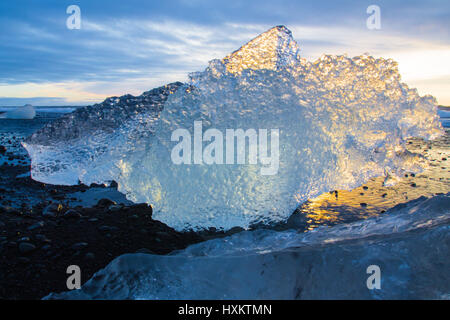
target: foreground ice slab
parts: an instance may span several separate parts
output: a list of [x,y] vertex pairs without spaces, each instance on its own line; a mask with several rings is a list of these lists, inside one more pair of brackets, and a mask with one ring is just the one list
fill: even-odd
[[[300,58],[300,50],[289,30],[282,26],[273,28],[221,60],[213,60],[204,72],[192,74],[189,84],[157,89],[149,98],[150,102],[141,106],[132,102],[136,97],[111,98],[102,104],[80,110],[48,126],[28,139],[24,144],[32,159],[32,178],[48,183],[67,184],[117,181],[120,189],[131,201],[151,203],[156,218],[178,229],[215,227],[226,229],[236,226],[247,227],[254,223],[268,223],[286,219],[301,202],[330,190],[355,188],[371,177],[388,174],[394,176],[405,170],[417,171],[420,167],[418,156],[405,153],[404,142],[409,137],[434,138],[442,132],[436,111],[436,100],[430,96],[420,97],[417,92],[401,82],[396,63],[390,60],[365,56],[352,57],[325,55],[312,63]],[[244,164],[231,164],[235,159],[226,160],[225,135],[228,129],[255,130],[259,135],[252,146],[257,146],[258,156],[253,163],[247,149]],[[184,153],[192,164],[173,163],[173,151],[178,143],[172,136],[177,130],[186,129],[190,135],[195,136],[195,123],[201,123],[201,134],[213,129],[222,135],[189,140],[192,154]],[[217,157],[212,165],[205,161],[205,151]],[[260,144],[264,137],[268,138],[267,154]],[[272,162],[264,162],[263,155],[272,156]],[[279,138],[279,149],[270,145]],[[262,174],[269,168],[273,174]],[[211,152],[212,142],[217,148]]]
[[[191,246],[185,250],[169,256],[141,254],[127,254],[115,259],[104,269],[98,272],[79,290],[49,295],[49,299],[373,299],[450,299],[450,257],[450,195],[443,195],[428,199],[421,198],[404,205],[399,205],[380,217],[332,227],[321,227],[307,233],[298,233],[294,231],[279,232],[266,230],[249,231]],[[369,276],[366,272],[369,265],[378,265],[381,271],[381,290],[368,290],[366,283]]]

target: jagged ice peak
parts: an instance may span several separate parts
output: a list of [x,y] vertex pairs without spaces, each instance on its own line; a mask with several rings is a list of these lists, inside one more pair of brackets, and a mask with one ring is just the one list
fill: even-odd
[[228,72],[233,73],[240,73],[246,69],[251,69],[255,70],[264,69],[276,70],[280,67],[288,65],[300,60],[300,48],[292,36],[292,32],[284,26],[276,26],[261,34],[237,50],[222,59],[222,61],[226,67]]

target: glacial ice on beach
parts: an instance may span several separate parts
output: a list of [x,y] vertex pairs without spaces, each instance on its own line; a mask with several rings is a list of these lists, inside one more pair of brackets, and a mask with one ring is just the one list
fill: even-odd
[[[427,199],[423,197],[396,207],[379,217],[330,227],[323,226],[306,233],[298,233],[294,230],[281,232],[264,229],[242,232],[229,237],[202,242],[170,255],[128,254],[116,258],[105,269],[98,271],[80,290],[48,295],[47,299],[448,299],[450,295],[450,260],[448,256],[450,249],[450,194]],[[381,290],[368,290],[366,283],[369,276],[366,271],[369,265],[378,265],[381,270]]]
[[[24,144],[32,159],[32,179],[54,184],[101,183],[116,180],[120,190],[132,201],[150,203],[154,209],[154,217],[178,229],[213,227],[227,229],[237,226],[246,227],[252,224],[276,222],[286,219],[299,204],[324,192],[336,189],[349,189],[360,185],[371,177],[389,174],[392,178],[405,170],[416,171],[420,169],[419,156],[407,153],[404,144],[408,137],[434,138],[442,133],[435,99],[430,96],[420,97],[416,91],[401,83],[395,61],[363,55],[352,58],[344,56],[324,55],[313,63],[300,58],[300,49],[287,28],[280,26],[271,29],[221,60],[213,60],[205,71],[191,74],[191,82],[183,85],[179,83],[156,89],[148,96],[111,98],[102,104],[80,110],[63,117],[31,136]],[[276,175],[260,175],[263,164],[203,164],[180,165],[172,163],[171,152],[177,142],[170,141],[172,133],[180,127],[194,133],[194,121],[202,121],[204,131],[211,128],[224,132],[228,129],[279,129],[279,167]]]

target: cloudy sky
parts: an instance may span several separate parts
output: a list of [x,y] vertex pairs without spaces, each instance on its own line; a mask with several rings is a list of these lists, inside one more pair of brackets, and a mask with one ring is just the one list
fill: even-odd
[[[176,80],[184,81],[188,72],[203,70],[210,59],[223,57],[257,35],[276,25],[287,25],[302,48],[303,57],[314,61],[323,53],[356,55],[367,53],[397,60],[403,81],[419,89],[420,94],[433,94],[440,104],[450,105],[450,0],[407,1],[387,0],[339,0],[290,1],[280,0],[235,1],[231,0],[180,0],[176,1],[98,0],[77,1],[53,0],[28,1],[20,0],[0,1],[0,106],[31,104],[38,105],[84,105],[102,101],[105,97],[130,93],[136,95],[157,86]],[[381,30],[369,30],[366,25],[368,5],[378,5],[381,10]],[[78,5],[81,10],[81,29],[67,29],[66,22],[68,16],[66,10],[69,5]]]

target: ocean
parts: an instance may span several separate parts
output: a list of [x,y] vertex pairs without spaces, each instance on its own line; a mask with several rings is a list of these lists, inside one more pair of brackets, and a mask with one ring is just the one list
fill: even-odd
[[[20,144],[25,138],[42,127],[47,123],[59,118],[61,115],[72,112],[76,109],[72,107],[47,107],[44,106],[40,107],[36,107],[36,118],[28,120],[18,119],[0,119],[0,145],[7,147],[9,151],[19,155],[27,155],[26,151]],[[0,107],[0,113],[10,111],[16,107]],[[0,164],[8,161],[4,157],[0,160]]]

